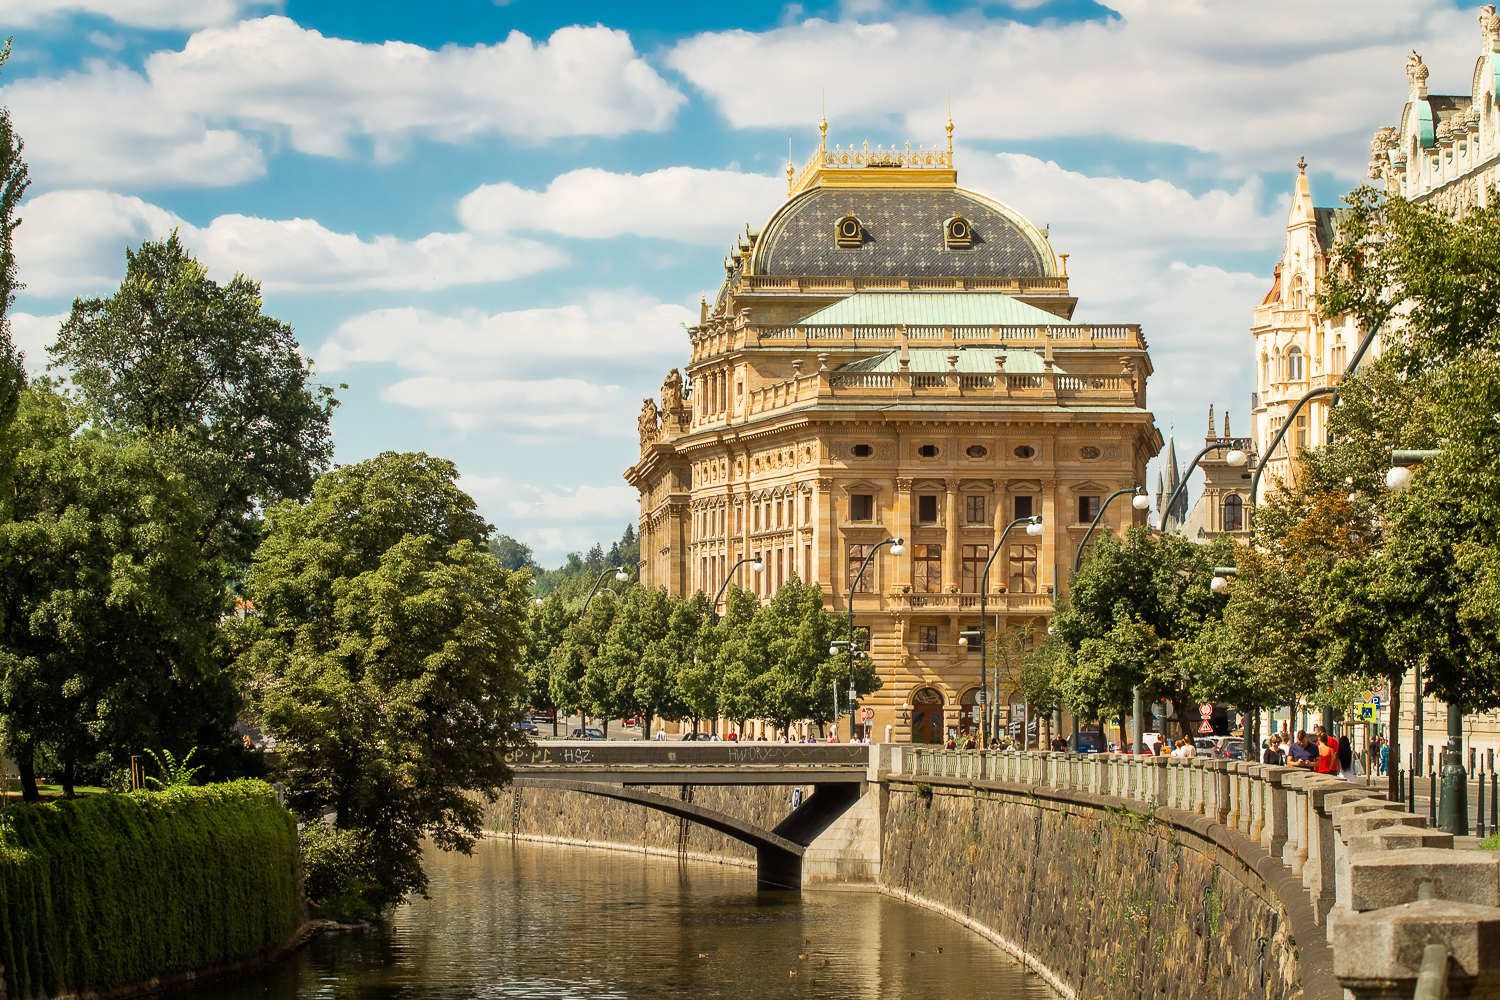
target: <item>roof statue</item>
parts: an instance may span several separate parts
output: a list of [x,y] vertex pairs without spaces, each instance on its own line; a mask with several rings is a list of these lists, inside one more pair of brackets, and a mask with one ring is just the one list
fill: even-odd
[[1425,96],[1426,84],[1430,71],[1424,64],[1421,56],[1414,49],[1406,61],[1406,70],[1409,86],[1421,96]]
[[1500,16],[1496,12],[1496,5],[1488,4],[1481,7],[1478,19],[1480,23],[1482,36],[1484,44],[1482,51],[1491,52],[1500,51]]

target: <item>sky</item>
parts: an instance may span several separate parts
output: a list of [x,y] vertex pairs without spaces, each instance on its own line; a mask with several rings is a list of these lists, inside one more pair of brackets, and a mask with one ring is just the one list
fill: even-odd
[[1296,159],[1306,155],[1315,203],[1328,206],[1363,181],[1371,134],[1400,120],[1409,51],[1425,56],[1431,92],[1467,94],[1478,45],[1477,7],[1436,0],[1259,0],[1057,0],[702,4],[535,0],[0,0],[0,32],[14,36],[14,54],[0,76],[0,104],[10,109],[34,177],[16,237],[23,290],[13,312],[13,335],[38,370],[74,297],[111,293],[123,276],[126,248],[175,230],[221,282],[239,271],[262,281],[266,312],[293,324],[323,383],[347,383],[334,422],[337,462],[355,462],[387,450],[421,450],[453,459],[486,518],[555,566],[568,552],[615,539],[637,518],[637,497],[621,475],[639,456],[635,416],[670,368],[685,364],[700,297],[717,289],[727,246],[746,223],[759,226],[784,199],[788,144],[799,167],[816,147],[818,118],[826,106],[830,143],[938,143],[951,105],[960,185],[997,197],[1049,230],[1079,299],[1076,322],[1140,322],[1152,352],[1148,404],[1184,461],[1201,446],[1210,403],[1246,434],[1252,379],[1250,321],[1280,254]]

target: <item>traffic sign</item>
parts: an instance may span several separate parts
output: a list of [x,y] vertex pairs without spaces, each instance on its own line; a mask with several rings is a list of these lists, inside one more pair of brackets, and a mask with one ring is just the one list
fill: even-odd
[[861,717],[861,721],[867,723],[873,719],[874,712],[872,707],[865,707],[860,710]]
[[1213,728],[1210,722],[1206,719],[1201,723],[1198,731],[1201,733],[1209,733],[1213,732]]
[[1206,720],[1212,716],[1214,709],[1214,705],[1210,703],[1204,703],[1199,706],[1200,715]]

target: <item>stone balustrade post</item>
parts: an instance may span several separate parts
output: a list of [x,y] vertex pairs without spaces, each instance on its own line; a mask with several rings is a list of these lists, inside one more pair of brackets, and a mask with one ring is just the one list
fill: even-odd
[[1282,855],[1283,863],[1293,875],[1301,876],[1307,857],[1307,800],[1302,784],[1312,773],[1302,769],[1288,769],[1289,773],[1283,775],[1283,787],[1286,792],[1286,811],[1288,819],[1288,832]]
[[1283,852],[1288,836],[1287,792],[1283,787],[1283,780],[1286,775],[1294,773],[1294,769],[1269,765],[1260,765],[1262,770],[1263,822],[1259,839],[1272,858],[1280,859],[1285,864]]

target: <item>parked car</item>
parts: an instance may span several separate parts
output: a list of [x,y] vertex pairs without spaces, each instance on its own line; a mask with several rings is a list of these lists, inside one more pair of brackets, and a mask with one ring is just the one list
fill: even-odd
[[605,738],[604,733],[598,727],[582,727],[573,729],[570,735],[569,739],[597,739],[601,740]]
[[513,728],[529,736],[536,736],[538,732],[537,726],[529,719],[523,719],[513,723]]
[[712,741],[713,737],[711,733],[705,732],[694,732],[690,731],[681,736],[681,741]]

